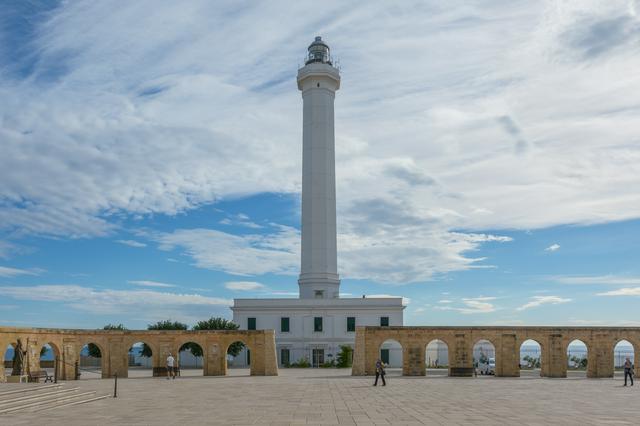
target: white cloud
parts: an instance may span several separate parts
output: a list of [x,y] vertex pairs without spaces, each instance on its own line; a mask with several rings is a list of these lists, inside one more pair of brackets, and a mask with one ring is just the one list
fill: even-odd
[[640,296],[640,287],[632,287],[628,288],[623,288],[606,292],[596,294],[599,296]]
[[271,273],[293,275],[298,274],[300,237],[299,231],[291,227],[279,226],[276,232],[269,234],[235,235],[211,229],[185,229],[177,230],[172,233],[158,234],[153,237],[160,243],[160,249],[165,250],[182,249],[194,259],[196,266],[203,268],[223,271],[235,275],[256,275]]
[[38,275],[38,271],[20,269],[0,266],[0,277],[12,277],[24,275]]
[[[488,267],[491,265],[483,264],[484,258],[465,255],[479,249],[483,242],[508,242],[511,238],[481,234],[469,234],[424,228],[419,217],[408,217],[407,212],[402,212],[399,217],[391,219],[382,217],[387,214],[396,215],[390,210],[382,214],[378,209],[369,209],[364,205],[350,223],[348,218],[343,220],[343,227],[351,227],[350,231],[342,233],[338,236],[338,252],[339,271],[343,276],[353,279],[370,279],[387,284],[402,284],[432,280],[436,275],[459,270]],[[393,223],[384,223],[389,219]]]
[[252,221],[251,221],[248,215],[242,213],[238,213],[238,214],[225,218],[219,221],[220,224],[229,225],[240,226],[255,229],[260,229],[264,227]]
[[443,300],[440,300],[436,303],[445,304],[453,303],[453,301],[451,300],[445,299],[441,299]]
[[[442,232],[420,239],[414,238],[420,229],[414,229],[413,235],[397,233],[394,237],[389,237],[382,243],[382,238],[364,237],[355,233],[339,235],[338,250],[339,270],[342,276],[354,279],[371,279],[381,282],[399,284],[429,280],[436,274],[464,269],[488,267],[480,264],[485,258],[464,257],[463,253],[477,250],[481,242],[508,242],[510,238],[491,235]],[[181,229],[169,234],[155,234],[150,237],[160,243],[160,250],[182,249],[195,260],[195,265],[202,268],[222,271],[236,275],[258,275],[268,273],[295,275],[299,273],[300,234],[298,230],[287,226],[272,224],[267,233],[236,235],[212,229]]]
[[582,275],[576,276],[557,276],[550,278],[555,282],[563,284],[588,285],[640,285],[640,277],[616,275],[600,275],[596,276]]
[[161,315],[169,315],[169,312],[183,308],[187,310],[198,306],[206,308],[231,306],[232,301],[227,299],[212,297],[207,297],[196,294],[187,294],[163,292],[148,290],[130,290],[96,289],[74,285],[38,285],[34,286],[0,286],[0,296],[13,299],[43,302],[53,302],[69,306],[76,310],[88,312],[95,314],[113,314],[117,313],[130,314],[133,310],[140,309],[150,312],[155,312]]
[[171,284],[160,282],[145,280],[131,280],[133,281],[128,281],[128,283],[139,286],[146,287],[151,287],[166,288],[177,287],[173,284]]
[[555,243],[550,246],[546,248],[545,247],[545,251],[554,252],[560,249],[560,245],[556,243]]
[[[420,282],[448,272],[490,265],[490,261],[473,255],[484,243],[506,241],[505,237],[450,230],[533,229],[563,224],[592,224],[640,217],[635,188],[640,187],[640,150],[635,142],[640,131],[640,110],[628,100],[640,98],[640,83],[631,70],[640,68],[635,11],[624,1],[586,1],[558,5],[539,2],[498,2],[477,6],[462,1],[447,9],[428,4],[390,11],[387,1],[369,2],[365,11],[357,5],[329,0],[311,15],[306,4],[255,3],[243,8],[193,0],[188,5],[139,0],[114,7],[104,2],[64,2],[25,39],[31,67],[22,67],[19,45],[2,66],[0,81],[0,138],[3,142],[0,164],[0,228],[26,234],[80,237],[109,235],[121,226],[118,217],[162,213],[172,215],[218,200],[265,192],[294,194],[300,191],[300,128],[301,102],[295,87],[295,67],[312,37],[310,27],[322,33],[342,60],[344,81],[336,100],[338,201],[341,274],[391,283]],[[198,266],[251,274],[270,272],[292,274],[297,261],[284,254],[259,249],[243,235],[219,244],[267,265],[245,269],[235,260],[178,238],[174,243],[193,255]],[[294,25],[273,25],[273,16]],[[18,75],[17,68],[32,70],[28,77]]]
[[554,304],[552,305],[567,303],[573,300],[569,298],[564,298],[557,296],[533,296],[529,302],[515,309],[520,311],[541,306],[547,304]]
[[6,241],[0,240],[0,258],[7,258],[12,251],[13,253],[16,249],[16,246],[13,244]]
[[231,282],[226,282],[224,287],[230,290],[241,291],[246,291],[266,289],[264,285],[258,282],[248,281],[233,281]]
[[496,311],[497,308],[490,302],[496,299],[496,297],[480,296],[482,297],[466,298],[461,299],[461,303],[464,307],[453,307],[448,305],[444,306],[436,306],[432,309],[446,311],[456,311],[462,314],[471,314],[490,313]]
[[138,241],[132,240],[116,240],[118,243],[132,247],[140,248],[145,247],[148,245],[146,244]]

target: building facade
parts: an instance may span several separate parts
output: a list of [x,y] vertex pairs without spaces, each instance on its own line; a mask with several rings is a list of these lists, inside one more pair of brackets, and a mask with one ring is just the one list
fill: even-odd
[[[304,66],[298,70],[297,83],[303,99],[303,150],[301,244],[301,269],[298,281],[299,299],[235,299],[232,309],[234,322],[243,330],[275,329],[278,361],[280,367],[303,361],[317,367],[335,360],[341,345],[355,346],[355,326],[403,326],[403,311],[402,298],[340,298],[340,280],[337,269],[334,106],[335,94],[340,87],[340,70],[333,65],[329,47],[319,36],[309,46]],[[399,365],[401,361],[400,348],[390,344],[381,351],[381,356],[392,365]],[[233,363],[237,366],[245,366],[251,362],[250,351],[243,351]]]
[[[275,329],[276,349],[279,366],[284,367],[305,361],[315,368],[336,359],[342,345],[354,347],[356,326],[387,326],[402,325],[403,318],[401,298],[337,298],[329,299],[236,299],[233,309],[233,320],[243,329]],[[401,362],[400,346],[389,344],[382,355],[391,365],[400,366]],[[234,361],[233,366],[246,366],[250,361],[250,355],[245,351]]]

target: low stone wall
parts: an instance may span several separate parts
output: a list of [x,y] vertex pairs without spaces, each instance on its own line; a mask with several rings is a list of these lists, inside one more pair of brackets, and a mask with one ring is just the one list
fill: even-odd
[[[49,344],[59,362],[59,377],[64,380],[75,380],[75,365],[80,359],[80,352],[87,343],[94,343],[101,351],[100,369],[103,378],[113,377],[116,373],[119,377],[128,377],[128,351],[134,343],[144,342],[152,349],[152,367],[156,375],[166,374],[166,358],[170,352],[176,358],[182,345],[189,342],[197,343],[203,350],[203,365],[204,375],[225,375],[227,371],[227,349],[232,343],[239,341],[245,344],[251,351],[250,375],[261,375],[266,376],[278,374],[274,330],[244,331],[240,330],[228,331],[144,331],[53,329],[0,327],[0,347],[3,353],[10,344],[15,346],[19,340],[24,351],[25,367],[27,372],[41,369],[39,352],[45,344]],[[0,381],[6,381],[6,374],[10,374],[10,370],[5,368],[4,363],[0,363]]]
[[[496,376],[509,377],[518,377],[520,373],[520,347],[526,340],[535,340],[541,347],[541,375],[545,377],[567,377],[567,347],[571,341],[578,339],[587,345],[587,377],[594,378],[614,377],[614,347],[620,340],[627,340],[633,345],[636,360],[640,359],[637,352],[640,348],[640,327],[356,327],[356,342],[352,375],[375,375],[375,362],[380,356],[380,347],[387,340],[396,340],[403,348],[403,375],[418,376],[426,374],[425,355],[426,346],[433,340],[441,340],[447,344],[449,360],[449,376],[470,376],[474,373],[473,356],[473,346],[480,340],[490,341],[496,349]],[[640,373],[638,362],[634,362],[636,373]]]

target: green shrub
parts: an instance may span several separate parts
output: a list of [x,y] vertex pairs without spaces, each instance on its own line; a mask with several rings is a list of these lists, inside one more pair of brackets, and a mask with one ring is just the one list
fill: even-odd
[[312,366],[311,365],[306,357],[302,357],[304,358],[301,358],[296,362],[289,364],[289,367],[292,368],[309,368]]
[[337,360],[336,367],[341,368],[349,368],[352,366],[353,354],[353,348],[347,345],[341,345],[339,354],[337,356]]

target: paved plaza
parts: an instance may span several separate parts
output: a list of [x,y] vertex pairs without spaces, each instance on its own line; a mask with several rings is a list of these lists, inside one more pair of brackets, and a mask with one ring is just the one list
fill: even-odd
[[[532,377],[512,378],[479,377],[475,378],[452,378],[435,374],[429,377],[401,377],[398,371],[390,372],[387,387],[373,387],[371,377],[352,377],[349,370],[321,369],[283,369],[278,377],[250,377],[247,370],[232,370],[228,377],[197,377],[198,371],[186,371],[183,377],[171,382],[163,378],[139,377],[120,380],[118,399],[111,398],[87,404],[34,413],[0,417],[0,424],[23,425],[104,425],[111,424],[126,425],[279,424],[414,425],[550,425],[640,425],[640,386],[625,389],[620,378],[610,379],[545,379]],[[75,382],[66,382],[65,386],[79,386],[84,390],[97,390],[99,395],[113,392],[113,380],[88,379]],[[0,391],[21,385],[3,384]]]

